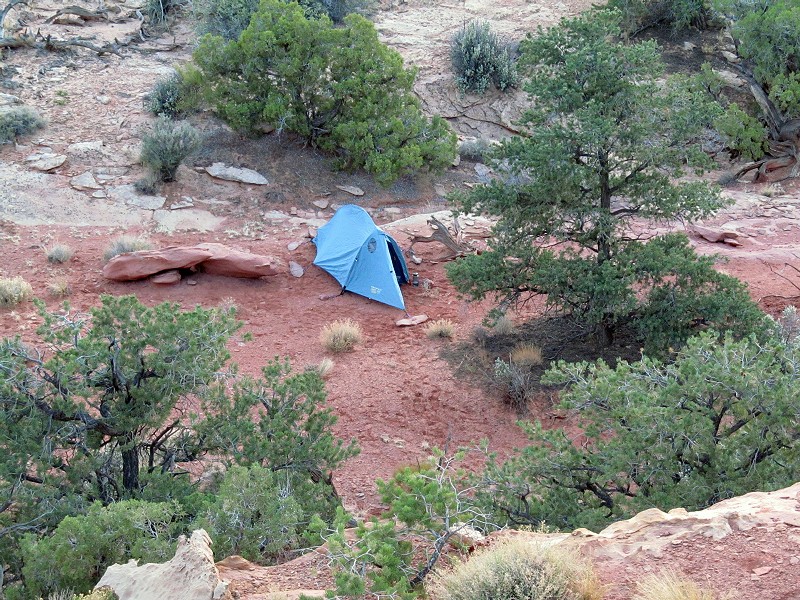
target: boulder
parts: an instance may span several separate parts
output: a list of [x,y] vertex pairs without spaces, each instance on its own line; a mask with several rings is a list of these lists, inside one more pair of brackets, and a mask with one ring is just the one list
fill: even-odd
[[146,250],[122,254],[111,259],[103,268],[103,277],[115,281],[132,281],[142,279],[164,271],[193,267],[212,257],[212,252],[196,246],[194,247],[170,247],[160,250]]
[[46,172],[53,170],[63,165],[67,157],[64,155],[60,155],[52,153],[37,153],[27,157],[25,160],[29,167],[36,170]]
[[155,598],[168,598],[172,600],[229,600],[231,596],[227,589],[228,584],[220,579],[219,572],[214,562],[211,540],[205,530],[200,529],[193,532],[188,540],[183,535],[179,540],[175,557],[163,564],[150,563],[139,566],[135,560],[131,560],[125,565],[111,565],[95,588],[110,587],[116,593],[120,600],[151,600]]
[[222,244],[214,243],[204,243],[196,246],[195,248],[208,252],[210,256],[202,262],[202,270],[207,273],[226,276],[244,278],[257,278],[275,275],[284,270],[280,261],[274,257],[258,255],[228,247]]
[[711,243],[725,243],[734,246],[740,246],[742,245],[739,239],[742,235],[736,231],[722,230],[718,230],[694,225],[689,232]]
[[257,172],[250,169],[227,166],[223,163],[217,162],[206,168],[206,172],[213,177],[224,180],[244,183],[256,185],[267,185],[269,182],[265,177]]

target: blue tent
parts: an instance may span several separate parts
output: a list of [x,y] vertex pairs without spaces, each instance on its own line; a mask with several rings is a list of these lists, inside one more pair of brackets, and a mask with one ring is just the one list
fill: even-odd
[[328,272],[339,282],[343,289],[403,310],[405,306],[399,285],[410,281],[408,270],[400,248],[394,239],[377,227],[368,213],[357,205],[345,205],[340,207],[329,222],[318,230],[318,234],[313,240],[317,248],[314,264]]

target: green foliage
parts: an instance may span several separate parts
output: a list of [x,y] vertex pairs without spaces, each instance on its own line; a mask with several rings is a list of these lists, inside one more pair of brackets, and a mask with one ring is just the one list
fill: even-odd
[[[334,565],[336,589],[329,592],[329,597],[359,597],[367,593],[403,600],[413,598],[417,587],[432,570],[448,543],[455,542],[464,529],[471,527],[490,528],[486,514],[472,501],[473,489],[467,482],[467,475],[456,466],[464,459],[466,451],[461,450],[451,457],[434,448],[434,456],[420,466],[402,468],[390,481],[377,481],[382,501],[388,508],[381,518],[358,524],[355,537],[345,535],[347,516],[340,510],[330,531],[318,519],[312,526],[326,543]],[[423,561],[415,566],[415,549],[423,554]]]
[[200,0],[193,3],[193,8],[198,21],[198,35],[208,34],[221,37],[225,40],[236,40],[239,36],[248,26],[251,18],[258,8],[259,0]]
[[593,575],[589,566],[578,556],[555,546],[538,545],[529,539],[507,538],[472,555],[468,560],[456,564],[453,569],[437,575],[432,584],[433,597],[442,600],[482,600],[498,598],[505,600],[590,600],[602,598],[601,587]]
[[199,149],[201,142],[201,138],[199,132],[187,122],[176,122],[163,115],[156,118],[151,130],[142,135],[141,162],[155,176],[161,181],[167,182],[173,181],[178,168],[183,161]]
[[352,13],[363,13],[368,10],[375,4],[375,0],[300,0],[299,4],[304,8],[306,16],[310,18],[318,18],[322,16],[327,16],[333,22],[338,24],[343,22],[345,17]]
[[749,61],[756,79],[768,92],[771,98],[786,114],[788,118],[800,117],[800,8],[794,0],[717,0],[718,7],[733,18],[732,34],[738,41],[738,49],[742,57]]
[[562,407],[576,414],[586,439],[579,446],[562,430],[546,430],[538,423],[524,425],[532,444],[503,465],[490,464],[485,477],[493,486],[488,502],[515,523],[546,523],[568,529],[581,526],[596,528],[654,506],[666,511],[677,506],[696,511],[720,500],[752,491],[781,488],[795,481],[800,467],[798,394],[800,390],[800,344],[776,334],[761,343],[754,337],[738,341],[709,332],[694,338],[668,364],[645,356],[638,363],[621,362],[613,369],[603,363],[560,364],[546,376],[547,383],[568,384]]
[[274,481],[303,508],[305,524],[315,512],[331,519],[338,503],[331,473],[343,462],[358,453],[357,444],[352,440],[348,443],[334,436],[331,430],[338,419],[331,408],[325,405],[326,394],[322,377],[315,370],[291,374],[288,362],[274,360],[262,369],[262,379],[241,378],[228,390],[220,385],[209,390],[203,400],[204,418],[195,424],[196,430],[211,451],[229,456],[231,461],[240,465],[259,465],[275,473]]
[[691,25],[705,30],[710,13],[710,8],[708,0],[611,0],[607,4],[608,8],[619,10],[622,16],[621,26],[626,33],[634,35],[648,28],[663,25],[669,25],[675,30],[688,29]]
[[308,522],[292,494],[286,493],[271,470],[254,463],[251,467],[234,466],[229,469],[214,496],[213,502],[193,527],[203,527],[213,540],[215,554],[221,557],[236,554],[255,562],[265,564],[273,564],[288,551],[299,547],[302,530]]
[[451,60],[458,87],[463,92],[484,93],[491,84],[501,91],[516,87],[519,82],[516,66],[508,48],[491,29],[488,22],[471,21],[456,33],[451,42]]
[[170,14],[173,14],[186,3],[184,0],[146,0],[142,9],[142,13],[150,24],[157,28],[163,28],[167,23]]
[[116,563],[125,563],[130,557],[145,562],[164,562],[174,556],[177,537],[182,531],[180,507],[174,503],[153,503],[129,500],[103,507],[99,502],[91,505],[85,515],[64,517],[50,537],[40,538],[30,534],[22,540],[22,549],[26,590],[31,597],[38,598],[59,589],[70,589],[78,593],[88,593],[109,566]]
[[187,87],[184,82],[183,71],[178,71],[165,78],[159,79],[156,83],[152,92],[145,97],[145,108],[154,115],[167,117],[171,119],[178,119],[195,108],[192,104],[191,95],[187,93]]
[[[447,273],[459,291],[477,299],[493,294],[504,306],[546,294],[548,303],[594,329],[602,346],[611,343],[616,328],[646,318],[638,327],[661,342],[672,336],[677,344],[689,334],[696,314],[671,310],[659,298],[668,290],[690,289],[712,302],[720,289],[736,287],[731,279],[711,274],[705,259],[696,258],[683,238],[670,236],[643,244],[630,235],[633,221],[691,220],[708,216],[725,203],[716,189],[702,182],[678,180],[688,166],[698,174],[711,164],[697,140],[719,109],[698,86],[674,79],[662,85],[663,68],[656,44],[649,42],[628,45],[617,42],[619,14],[612,11],[594,11],[529,38],[521,44],[521,64],[529,70],[525,88],[532,97],[532,106],[522,118],[523,134],[505,141],[494,154],[500,177],[459,199],[460,210],[469,213],[482,212],[498,218],[488,251],[448,264]],[[679,287],[671,282],[685,268]],[[729,319],[715,310],[713,321]],[[691,310],[689,301],[679,305]]]
[[390,183],[402,175],[424,169],[438,171],[450,164],[455,155],[455,137],[441,118],[428,119],[422,113],[413,91],[414,71],[403,67],[402,58],[379,41],[374,26],[361,16],[349,15],[341,27],[335,27],[327,17],[308,19],[299,5],[275,0],[264,0],[238,41],[226,43],[219,37],[205,36],[194,54],[196,66],[204,81],[207,97],[221,117],[236,129],[253,132],[263,123],[274,124],[278,130],[297,133],[313,146],[335,155],[338,166],[345,168],[364,168],[382,183]]
[[36,111],[28,107],[20,107],[0,111],[0,144],[13,142],[16,138],[30,133],[45,126],[45,122]]

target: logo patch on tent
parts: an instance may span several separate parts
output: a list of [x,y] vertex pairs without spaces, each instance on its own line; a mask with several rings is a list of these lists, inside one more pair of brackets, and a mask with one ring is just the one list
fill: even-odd
[[382,290],[381,288],[378,288],[374,286],[371,286],[370,288],[370,292],[373,294],[380,294]]
[[375,238],[371,238],[368,242],[367,248],[370,253],[374,253],[376,249],[377,244]]

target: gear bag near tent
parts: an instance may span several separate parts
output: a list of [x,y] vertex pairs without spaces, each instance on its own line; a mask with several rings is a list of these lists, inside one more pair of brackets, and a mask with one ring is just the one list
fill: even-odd
[[342,287],[342,291],[349,291],[403,310],[405,305],[400,285],[410,281],[408,270],[400,248],[396,241],[378,227],[364,209],[355,205],[344,205],[338,209],[330,221],[319,229],[316,237],[312,240],[316,246],[317,252],[313,263],[332,275]]

